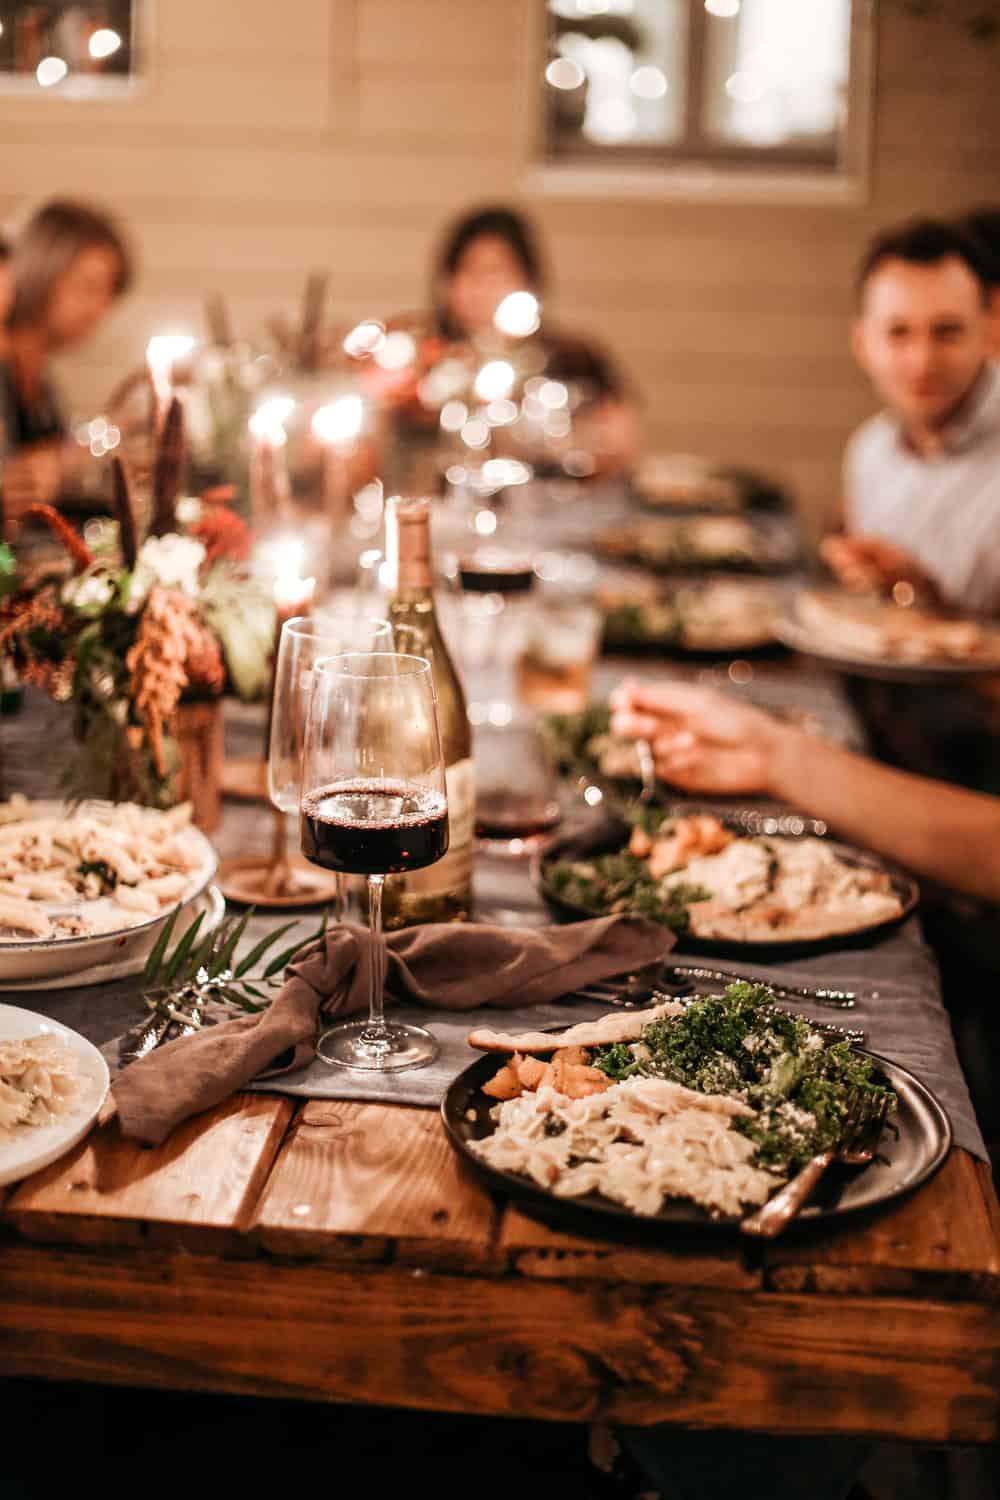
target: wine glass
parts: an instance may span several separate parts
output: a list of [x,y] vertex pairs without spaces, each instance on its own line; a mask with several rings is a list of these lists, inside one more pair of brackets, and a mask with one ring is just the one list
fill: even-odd
[[[326,899],[330,892],[329,880],[314,872],[294,868],[288,860],[286,814],[298,811],[300,802],[302,746],[310,692],[316,664],[319,659],[350,651],[393,651],[392,627],[386,620],[367,616],[359,608],[342,606],[285,621],[280,635],[275,672],[268,760],[268,796],[276,812],[272,855],[265,882],[264,895],[302,901]],[[337,917],[343,920],[345,905],[343,876],[338,874],[335,881]]]
[[423,868],[439,860],[448,849],[448,813],[443,756],[431,666],[426,659],[398,653],[347,653],[315,664],[302,757],[301,850],[307,859],[327,870],[367,876],[370,947],[369,959],[370,1002],[368,1019],[341,1022],[321,1034],[316,1054],[329,1063],[360,1070],[394,1071],[426,1064],[438,1053],[437,1041],[422,1027],[384,1020],[384,951],[381,910],[385,875]]

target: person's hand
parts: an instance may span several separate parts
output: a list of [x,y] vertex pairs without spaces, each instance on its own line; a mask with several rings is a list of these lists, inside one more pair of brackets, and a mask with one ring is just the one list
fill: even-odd
[[16,536],[22,516],[33,505],[50,503],[58,497],[63,483],[64,472],[61,446],[49,444],[40,444],[21,449],[13,454],[3,466],[2,479],[3,508],[5,528],[9,536]]
[[735,794],[767,791],[778,744],[787,728],[763,711],[733,699],[727,694],[678,682],[646,685],[627,679],[611,695],[613,733],[650,742],[658,777],[682,789],[704,793]]
[[929,601],[937,599],[937,587],[923,567],[904,550],[880,538],[855,535],[832,535],[824,539],[820,546],[820,555],[836,579],[846,588],[854,592],[877,591],[895,595],[897,585],[909,586],[910,596],[896,601],[910,603],[917,596]]

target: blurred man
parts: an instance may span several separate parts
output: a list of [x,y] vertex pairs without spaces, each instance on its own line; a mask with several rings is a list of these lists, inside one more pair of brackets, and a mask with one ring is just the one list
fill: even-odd
[[888,408],[863,424],[849,441],[844,464],[844,534],[826,539],[821,550],[831,569],[848,588],[892,590],[897,583],[973,611],[1000,613],[1000,372],[992,365],[991,276],[985,251],[966,231],[942,222],[921,221],[883,235],[868,249],[859,274],[859,310],[852,337],[855,355]]

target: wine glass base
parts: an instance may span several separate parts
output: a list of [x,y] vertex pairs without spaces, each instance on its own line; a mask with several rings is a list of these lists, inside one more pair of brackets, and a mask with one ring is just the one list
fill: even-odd
[[433,1035],[422,1027],[396,1022],[388,1022],[373,1030],[368,1018],[349,1021],[332,1027],[321,1033],[316,1046],[316,1055],[327,1064],[366,1072],[393,1072],[427,1065],[439,1054],[439,1044]]

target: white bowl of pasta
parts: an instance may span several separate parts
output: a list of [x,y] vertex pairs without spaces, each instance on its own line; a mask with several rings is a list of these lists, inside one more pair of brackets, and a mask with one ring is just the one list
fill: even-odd
[[88,801],[70,805],[63,802],[14,798],[0,805],[0,982],[28,981],[80,973],[117,960],[137,958],[150,950],[171,912],[193,900],[209,885],[218,860],[211,844],[189,821],[189,809],[183,807],[161,812],[134,804]]

